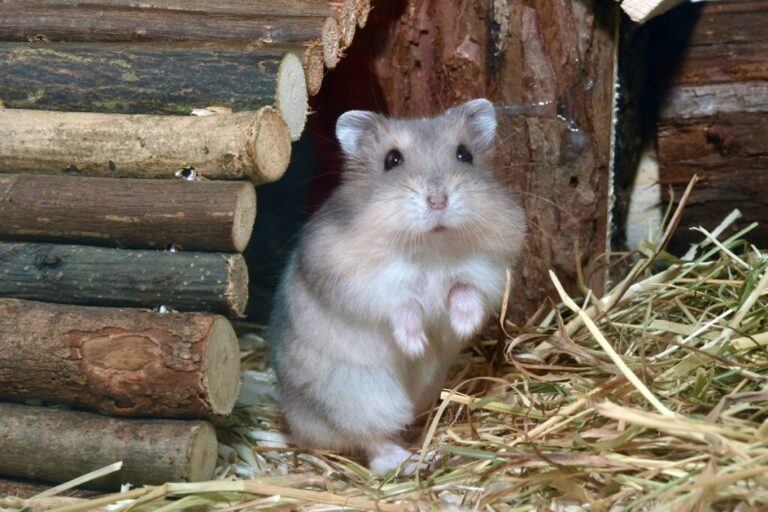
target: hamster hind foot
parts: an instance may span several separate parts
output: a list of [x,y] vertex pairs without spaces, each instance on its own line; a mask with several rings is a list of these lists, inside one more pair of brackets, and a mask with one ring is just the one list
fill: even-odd
[[404,463],[414,455],[398,444],[388,440],[383,441],[371,444],[366,450],[370,469],[376,474],[380,476],[384,476],[394,470],[401,468],[401,474],[408,476],[413,475],[419,467],[418,463],[414,462]]

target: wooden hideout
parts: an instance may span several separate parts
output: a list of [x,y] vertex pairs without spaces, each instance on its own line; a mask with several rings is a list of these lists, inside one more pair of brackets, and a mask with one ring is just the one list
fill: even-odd
[[[340,63],[357,30],[365,25],[371,6],[368,0],[243,2],[239,0],[160,0],[149,3],[129,0],[7,0],[0,10],[0,348],[0,476],[60,483],[121,461],[122,468],[85,485],[112,491],[129,482],[135,485],[212,479],[217,457],[217,436],[211,422],[232,414],[240,384],[240,356],[236,334],[229,319],[244,317],[248,300],[249,269],[243,254],[252,238],[257,206],[255,187],[281,179],[290,162],[292,145],[304,133],[309,97],[319,92],[326,72]],[[32,407],[30,403],[73,408]]]

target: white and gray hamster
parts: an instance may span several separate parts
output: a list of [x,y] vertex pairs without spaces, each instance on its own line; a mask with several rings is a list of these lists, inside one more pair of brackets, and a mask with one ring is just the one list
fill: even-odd
[[450,364],[501,304],[508,268],[513,268],[523,245],[526,224],[522,210],[492,171],[492,146],[497,124],[493,105],[485,99],[475,99],[431,119],[391,119],[372,112],[348,111],[338,119],[335,131],[346,161],[341,185],[307,224],[283,276],[272,317],[272,363],[277,373],[283,411],[297,446],[365,454],[373,471],[382,475],[397,467],[412,454],[402,446],[401,432],[429,407],[440,392]]

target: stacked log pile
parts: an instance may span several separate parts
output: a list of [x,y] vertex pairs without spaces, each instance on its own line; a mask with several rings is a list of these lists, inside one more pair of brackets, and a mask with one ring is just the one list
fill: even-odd
[[659,71],[658,79],[665,84],[657,133],[660,180],[665,192],[671,185],[678,198],[692,175],[698,174],[701,179],[690,200],[682,221],[683,229],[678,230],[677,244],[683,247],[701,235],[683,228],[699,226],[712,229],[735,207],[744,214],[740,226],[753,221],[761,223],[751,236],[768,241],[768,211],[765,207],[764,191],[768,183],[768,33],[765,27],[768,5],[766,0],[732,0],[727,2],[708,2],[681,6],[659,19],[653,28],[652,39],[659,45],[658,54],[670,56]]
[[[311,0],[266,2],[194,0],[4,0],[0,15],[0,399],[0,468],[0,475],[62,482],[121,460],[123,470],[90,484],[113,490],[117,484],[211,479],[216,461],[216,436],[210,420],[231,414],[239,388],[239,353],[236,335],[227,317],[242,316],[247,302],[248,272],[242,253],[249,242],[256,214],[255,186],[280,179],[289,164],[291,144],[304,130],[308,95],[318,92],[325,68],[333,68],[369,12],[368,0]],[[29,404],[62,404],[73,410],[34,406]]]

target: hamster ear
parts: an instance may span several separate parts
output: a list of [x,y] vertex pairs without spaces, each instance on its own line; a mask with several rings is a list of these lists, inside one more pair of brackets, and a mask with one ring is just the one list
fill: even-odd
[[450,115],[462,116],[467,124],[475,133],[477,142],[482,148],[486,148],[491,145],[496,133],[497,123],[495,111],[493,104],[486,99],[474,99],[451,109],[447,113]]
[[384,117],[373,112],[356,110],[346,112],[339,117],[336,124],[336,136],[344,153],[349,156],[355,155],[359,150],[361,142],[365,136],[371,134]]

